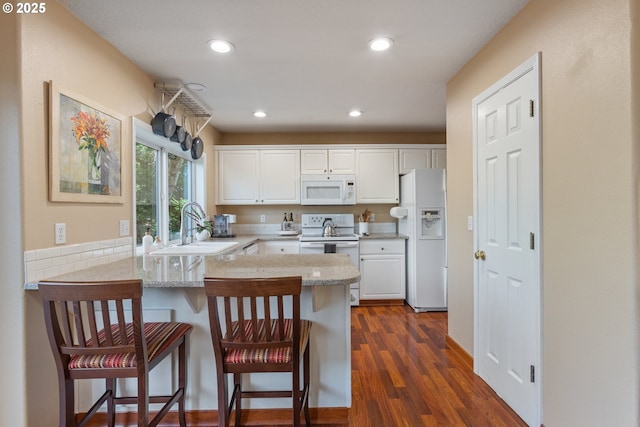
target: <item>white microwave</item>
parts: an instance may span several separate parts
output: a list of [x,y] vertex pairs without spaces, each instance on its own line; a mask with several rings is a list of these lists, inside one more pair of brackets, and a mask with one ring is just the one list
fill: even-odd
[[356,202],[356,186],[355,175],[340,175],[319,174],[315,175],[301,175],[301,205],[354,205]]

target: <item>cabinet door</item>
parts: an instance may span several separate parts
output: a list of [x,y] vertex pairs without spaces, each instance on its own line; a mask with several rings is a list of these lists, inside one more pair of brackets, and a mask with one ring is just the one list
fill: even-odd
[[259,252],[261,255],[266,254],[299,254],[299,242],[295,241],[260,241],[260,247]]
[[418,169],[431,168],[432,160],[432,149],[400,149],[399,152],[400,169],[399,174],[407,174],[411,169]]
[[260,155],[260,203],[269,204],[300,204],[300,165],[299,150],[261,150]]
[[369,299],[405,299],[405,262],[404,255],[360,255],[360,272],[361,276],[360,287],[360,298],[364,300]]
[[301,174],[324,174],[328,173],[328,165],[327,150],[321,149],[304,149],[300,151]]
[[216,193],[217,204],[227,205],[242,204],[257,204],[259,201],[259,178],[260,174],[259,165],[259,150],[239,150],[237,151],[217,151],[217,164],[218,168],[217,181],[217,195]]
[[433,168],[437,168],[446,169],[446,149],[433,149],[432,151],[431,166]]
[[330,149],[328,152],[328,157],[329,173],[334,174],[355,174],[355,149]]
[[356,191],[357,203],[398,203],[399,199],[399,180],[398,157],[398,150],[394,149],[358,149],[356,152],[356,168],[357,186]]

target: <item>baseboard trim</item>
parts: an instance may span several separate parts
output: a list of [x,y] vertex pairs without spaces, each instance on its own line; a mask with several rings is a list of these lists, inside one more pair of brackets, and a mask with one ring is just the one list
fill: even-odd
[[[291,409],[244,409],[242,413],[242,426],[283,426],[292,425]],[[330,408],[310,408],[310,417],[313,425],[334,426],[349,426],[349,408],[332,407]],[[218,419],[216,410],[198,410],[194,411],[187,411],[186,416],[187,425],[191,427],[217,427]],[[137,426],[137,415],[134,411],[116,414],[116,427],[130,427]],[[171,411],[161,420],[160,427],[179,427],[178,415],[176,411]],[[97,413],[86,426],[89,427],[99,427],[107,425],[107,418],[105,413]],[[235,422],[232,417],[231,426]]]
[[404,300],[400,299],[374,299],[366,300],[360,299],[359,306],[382,306],[380,305],[388,306],[395,306],[404,305]]
[[473,370],[473,357],[467,352],[454,340],[447,334],[446,334],[445,338],[445,342],[447,346],[451,349],[454,354],[458,357],[466,364],[467,364],[470,369]]

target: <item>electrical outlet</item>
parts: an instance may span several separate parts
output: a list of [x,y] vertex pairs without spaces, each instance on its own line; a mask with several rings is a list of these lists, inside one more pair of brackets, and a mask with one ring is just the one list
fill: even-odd
[[473,231],[473,216],[468,216],[467,223],[467,227],[468,231]]
[[260,217],[260,223],[265,223],[266,221],[266,216],[265,214],[261,214]]
[[66,224],[64,223],[56,223],[55,226],[55,244],[65,244],[66,242]]
[[374,222],[375,220],[375,214],[373,213],[371,213],[369,218],[369,222]]
[[130,235],[130,225],[129,220],[120,220],[119,225],[119,234],[121,237]]

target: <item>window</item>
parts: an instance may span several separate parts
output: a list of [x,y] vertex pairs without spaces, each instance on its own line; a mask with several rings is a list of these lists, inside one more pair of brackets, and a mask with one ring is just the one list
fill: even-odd
[[141,246],[143,237],[147,229],[155,236],[160,236],[164,244],[180,239],[180,231],[181,209],[184,204],[193,200],[197,201],[204,206],[204,201],[195,195],[204,193],[203,189],[198,188],[195,177],[198,172],[199,182],[205,182],[202,176],[204,157],[197,161],[192,160],[189,152],[183,152],[177,145],[162,137],[153,134],[146,124],[134,120],[135,136],[135,214],[136,242],[137,246]]
[[135,208],[136,216],[136,244],[141,245],[143,236],[148,228],[153,236],[159,235],[158,223],[160,203],[159,200],[159,191],[158,172],[159,164],[158,159],[160,150],[150,147],[140,143],[136,143],[136,180],[135,178],[136,198]]

